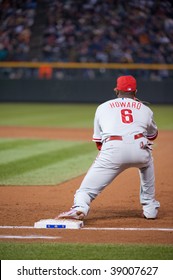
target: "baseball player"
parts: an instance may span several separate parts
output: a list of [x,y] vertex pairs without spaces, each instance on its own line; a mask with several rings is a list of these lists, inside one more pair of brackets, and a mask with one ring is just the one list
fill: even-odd
[[155,183],[154,168],[152,154],[152,140],[156,139],[158,132],[157,126],[153,119],[153,112],[145,105],[136,98],[137,87],[136,80],[133,76],[120,76],[117,80],[117,85],[115,89],[117,98],[108,101],[98,106],[95,115],[93,140],[96,144],[99,152],[94,162],[88,171],[74,197],[74,204],[70,210],[70,211],[61,213],[57,218],[74,219],[81,220],[86,217],[90,209],[91,202],[96,198],[98,194],[102,192],[106,186],[112,182],[119,174],[128,168],[135,167],[139,169],[140,183],[140,200],[143,210],[143,216],[148,219],[155,219],[157,216],[160,203],[155,200]]

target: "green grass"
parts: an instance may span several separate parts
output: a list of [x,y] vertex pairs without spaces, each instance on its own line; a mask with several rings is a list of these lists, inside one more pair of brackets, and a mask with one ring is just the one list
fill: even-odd
[[154,114],[154,118],[157,124],[159,129],[169,130],[173,130],[173,105],[171,106],[156,105],[149,107],[153,110]]
[[[80,175],[86,172],[96,155],[95,145],[91,142],[90,143],[77,141],[61,141],[25,139],[0,139],[0,185],[53,185]],[[96,105],[68,104],[66,105],[60,104],[0,104],[0,125],[15,126],[24,126],[69,127],[92,127]]]
[[11,140],[7,139],[0,139],[0,185],[54,185],[80,175],[84,173],[88,169],[96,154],[95,144],[91,143],[77,141],[71,142],[72,141],[49,140],[42,140],[20,139]]
[[90,104],[92,105],[78,104],[80,105],[70,104],[65,105],[61,104],[7,104],[3,103],[5,104],[0,104],[0,125],[15,126],[35,126],[46,127],[44,126],[53,127],[68,127],[66,128],[72,127],[76,128],[77,127],[92,127],[93,121],[96,105]]
[[71,244],[49,243],[22,243],[0,242],[0,256],[1,260],[60,260],[124,260],[132,260],[130,259],[139,260],[173,260],[173,246],[151,245],[135,245],[121,244],[117,245],[113,244]]
[[[68,127],[66,128],[75,127],[73,128],[79,127],[88,128],[93,126],[93,120],[96,108],[98,104],[49,104],[30,104],[26,103],[22,104],[14,104],[2,103],[0,106],[0,125],[15,126],[35,126],[45,127],[43,126],[52,127]],[[153,105],[149,107],[154,111],[155,119],[160,130],[161,129],[173,129],[173,105]]]

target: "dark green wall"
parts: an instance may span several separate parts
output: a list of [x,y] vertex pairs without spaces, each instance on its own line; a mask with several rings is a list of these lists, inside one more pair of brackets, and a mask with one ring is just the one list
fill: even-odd
[[[76,102],[85,103],[103,102],[109,99],[114,98],[114,93],[113,89],[115,86],[115,80],[58,80],[14,80],[9,80],[0,80],[0,102]],[[145,100],[154,104],[169,104],[173,103],[173,81],[157,82],[141,81],[137,81],[138,85],[138,90],[137,97],[140,99]]]

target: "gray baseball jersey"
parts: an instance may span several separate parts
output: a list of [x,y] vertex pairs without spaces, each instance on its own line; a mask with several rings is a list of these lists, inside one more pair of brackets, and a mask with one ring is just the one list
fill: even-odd
[[143,133],[148,139],[153,140],[157,134],[157,127],[153,119],[153,113],[150,108],[139,102],[129,98],[117,98],[106,102],[102,104],[97,108],[94,121],[94,130],[93,141],[103,142],[106,138],[112,135],[119,135],[124,136],[131,135],[139,133]]

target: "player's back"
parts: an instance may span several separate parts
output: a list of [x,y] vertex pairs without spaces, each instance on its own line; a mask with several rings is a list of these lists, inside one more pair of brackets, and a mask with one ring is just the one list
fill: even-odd
[[145,133],[147,130],[147,128],[150,124],[152,117],[152,111],[146,106],[140,102],[130,98],[117,98],[108,101],[100,105],[97,110],[96,114],[97,122],[101,129],[102,133],[102,139],[103,139],[111,135],[130,135],[138,133]]

